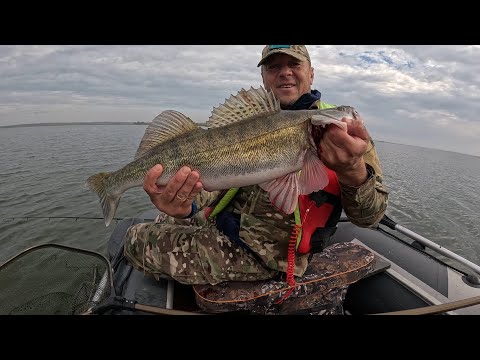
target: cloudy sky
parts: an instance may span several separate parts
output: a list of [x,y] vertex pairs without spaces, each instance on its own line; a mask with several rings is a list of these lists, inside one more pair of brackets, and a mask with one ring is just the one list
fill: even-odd
[[[41,122],[150,121],[163,110],[171,109],[180,111],[197,122],[206,122],[212,109],[242,88],[259,87],[262,83],[258,63],[263,45],[230,45],[84,46],[14,46],[0,45],[0,126]],[[480,46],[415,45],[403,46],[308,45],[315,72],[314,87],[322,92],[322,98],[329,103],[354,106],[362,114],[372,138],[379,140],[448,150],[480,156]]]

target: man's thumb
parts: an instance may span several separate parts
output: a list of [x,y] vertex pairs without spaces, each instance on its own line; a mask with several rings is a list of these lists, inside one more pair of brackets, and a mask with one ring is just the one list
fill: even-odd
[[350,136],[353,136],[358,137],[364,140],[368,140],[369,136],[368,132],[364,124],[363,120],[359,119],[351,119],[350,118],[351,122],[349,121],[347,125],[348,125],[347,132]]

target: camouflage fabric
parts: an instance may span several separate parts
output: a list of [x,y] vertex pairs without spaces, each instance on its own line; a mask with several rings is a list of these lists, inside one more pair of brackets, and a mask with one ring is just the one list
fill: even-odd
[[[229,207],[232,209],[236,206],[241,207],[240,230],[239,234],[254,254],[237,245],[216,229],[214,222],[205,220],[202,210],[191,219],[178,219],[162,214],[155,223],[142,223],[134,225],[128,229],[125,242],[125,256],[134,267],[156,276],[165,274],[184,284],[215,284],[229,280],[247,281],[271,278],[279,271],[285,272],[287,268],[286,254],[291,231],[294,223],[294,215],[285,215],[277,211],[270,202],[267,193],[256,185],[240,189]],[[308,265],[308,254],[296,256],[294,275],[301,276]],[[197,195],[200,203],[209,196],[203,192]]]
[[[157,276],[161,274],[169,275],[180,282],[190,284],[215,284],[229,280],[245,281],[266,279],[274,276],[279,272],[286,272],[288,243],[295,223],[293,214],[286,215],[276,210],[270,202],[268,194],[257,185],[241,188],[224,210],[240,214],[240,227],[239,236],[252,252],[234,243],[216,229],[214,222],[205,218],[205,207],[213,201],[219,193],[202,191],[195,199],[199,212],[187,220],[180,220],[164,215],[160,216],[155,223],[139,224],[132,226],[127,232],[125,244],[125,255],[135,268]],[[387,205],[388,193],[383,184],[381,168],[373,141],[370,141],[364,158],[370,173],[368,180],[358,188],[340,184],[342,207],[352,223],[362,227],[374,226],[382,218]],[[308,254],[296,254],[294,272],[295,276],[303,276],[308,266]],[[320,101],[317,105],[322,108],[334,106]]]
[[[214,225],[208,224],[204,226],[172,224],[172,218],[165,215],[164,222],[156,223],[142,223],[131,226],[127,231],[124,252],[126,258],[134,268],[152,275],[157,279],[162,275],[168,275],[182,284],[215,284],[225,281],[233,280],[240,281],[251,281],[271,278],[276,273],[267,268],[244,249],[234,244],[224,235],[219,232]],[[179,220],[185,223],[189,220]]]
[[278,303],[284,296],[288,287],[287,282],[277,279],[273,279],[247,283],[235,282],[226,282],[214,286],[210,285],[194,285],[197,303],[203,311],[215,313],[244,310],[257,314],[343,314],[343,303],[349,285],[361,279],[369,274],[374,270],[375,260],[374,254],[362,246],[351,243],[340,243],[329,246],[321,253],[317,253],[313,255],[308,268],[302,277],[296,279],[297,285],[292,293],[282,302]]
[[[378,223],[382,218],[388,204],[388,192],[383,183],[383,176],[381,166],[373,140],[370,138],[366,153],[364,155],[364,160],[370,173],[369,177],[365,183],[358,187],[348,186],[340,182],[341,199],[343,208],[346,215],[353,224],[362,227],[369,227]],[[318,100],[309,108],[314,109],[316,108],[321,109],[336,107],[334,105]]]
[[382,219],[388,204],[388,192],[383,183],[383,178],[379,160],[373,141],[370,140],[367,152],[364,156],[370,175],[366,182],[359,187],[354,187],[345,185],[340,182],[341,200],[345,213],[351,222],[361,227],[369,227],[376,224]]
[[[257,185],[242,189],[243,196],[248,195],[247,200],[243,207],[241,214],[239,236],[263,261],[268,267],[274,270],[285,272],[287,271],[287,257],[288,245],[295,222],[294,214],[286,215],[276,210],[269,200],[269,195]],[[309,254],[296,254],[294,274],[301,277],[308,265],[308,258]]]
[[[125,256],[135,268],[155,275],[164,274],[169,275],[181,283],[194,284],[215,284],[229,280],[249,281],[269,278],[275,275],[277,271],[287,272],[287,254],[288,244],[295,221],[293,214],[286,215],[276,210],[270,202],[268,194],[257,185],[241,188],[225,210],[241,214],[239,236],[256,255],[253,255],[231,241],[217,230],[213,222],[206,220],[203,212],[205,205],[214,199],[216,194],[203,191],[195,198],[200,210],[192,219],[180,220],[164,215],[154,223],[136,224],[128,230],[125,243]],[[360,188],[340,186],[342,195],[342,203],[346,205],[345,212],[352,222],[360,226],[371,226],[383,216],[388,194],[381,184],[381,175],[377,175],[376,169],[372,166],[375,172]],[[308,265],[308,254],[296,254],[294,272],[295,276],[302,276]],[[373,144],[369,151],[371,158],[376,159],[376,153]],[[373,162],[377,168],[378,163]]]

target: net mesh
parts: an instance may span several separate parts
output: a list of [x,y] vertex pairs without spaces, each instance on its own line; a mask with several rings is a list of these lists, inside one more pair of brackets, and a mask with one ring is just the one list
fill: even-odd
[[83,314],[109,297],[112,291],[110,264],[106,258],[96,253],[53,244],[40,246],[27,250],[0,266],[0,315],[72,315]]

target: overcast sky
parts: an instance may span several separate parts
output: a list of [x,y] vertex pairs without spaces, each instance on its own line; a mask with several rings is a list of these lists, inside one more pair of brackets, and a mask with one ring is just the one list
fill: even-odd
[[[2,46],[0,48],[0,126],[27,123],[49,122],[142,121],[148,122],[161,112],[168,109],[178,110],[198,122],[206,122],[212,109],[239,90],[262,85],[260,70],[257,66],[263,45],[229,45],[85,46]],[[353,106],[362,114],[371,136],[378,140],[436,148],[480,156],[480,46],[415,45],[403,46],[308,45],[315,72],[314,87],[322,93],[322,99],[330,103]]]

